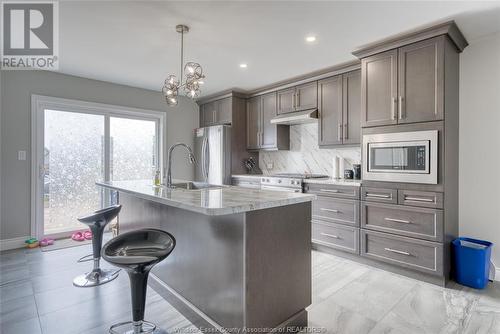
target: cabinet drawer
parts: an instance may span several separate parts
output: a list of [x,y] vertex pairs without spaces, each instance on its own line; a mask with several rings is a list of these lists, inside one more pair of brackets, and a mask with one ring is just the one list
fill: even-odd
[[422,191],[404,190],[400,189],[398,192],[398,203],[403,205],[424,207],[435,208],[443,209],[443,193],[429,192]]
[[410,207],[377,203],[362,202],[361,207],[361,225],[363,228],[402,235],[417,238],[435,241],[443,241],[443,212],[439,210],[424,208]]
[[359,254],[359,229],[357,228],[335,224],[325,224],[313,221],[312,226],[312,242],[352,253]]
[[335,197],[339,198],[354,199],[359,199],[359,187],[353,186],[342,186],[326,184],[311,184],[313,183],[307,184],[306,182],[305,189],[305,193],[313,193],[318,195]]
[[367,187],[362,187],[361,192],[361,199],[365,201],[379,202],[384,203],[397,204],[398,197],[396,189],[377,188]]
[[325,221],[339,223],[359,227],[359,208],[360,202],[356,200],[338,199],[325,196],[317,196],[316,200],[313,201],[312,206],[312,215],[313,219],[317,219]]
[[438,275],[443,275],[443,245],[438,243],[398,236],[377,232],[361,230],[361,255],[365,257],[381,261],[427,273]]

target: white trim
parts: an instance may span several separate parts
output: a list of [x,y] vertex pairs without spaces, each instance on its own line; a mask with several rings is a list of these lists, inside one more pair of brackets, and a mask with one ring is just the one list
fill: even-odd
[[25,247],[25,241],[30,238],[27,236],[25,237],[21,237],[9,239],[6,239],[0,240],[0,251],[4,251],[8,250],[17,249]]
[[43,154],[43,138],[44,110],[48,109],[102,115],[106,118],[113,117],[129,118],[154,121],[158,126],[157,145],[159,149],[158,163],[158,167],[161,172],[164,168],[166,158],[164,152],[166,145],[166,122],[167,112],[154,110],[99,103],[32,94],[31,99],[31,192],[30,200],[31,214],[30,220],[31,230],[32,236],[40,239],[44,236],[37,222],[40,222],[43,216],[43,208],[40,208],[39,198],[41,198],[40,192],[44,190],[39,184],[39,178],[40,172],[38,164],[41,158],[38,154]]
[[489,279],[500,282],[500,267],[496,267],[494,263],[492,262],[490,262],[490,270],[489,275],[490,275]]

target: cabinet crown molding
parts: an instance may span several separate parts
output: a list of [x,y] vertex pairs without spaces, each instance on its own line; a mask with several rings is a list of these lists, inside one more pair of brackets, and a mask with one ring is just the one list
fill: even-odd
[[362,58],[386,51],[398,48],[405,45],[442,35],[447,35],[450,40],[452,41],[458,52],[462,52],[467,47],[468,43],[456,24],[454,20],[441,23],[423,26],[395,35],[359,47],[351,53],[358,58]]

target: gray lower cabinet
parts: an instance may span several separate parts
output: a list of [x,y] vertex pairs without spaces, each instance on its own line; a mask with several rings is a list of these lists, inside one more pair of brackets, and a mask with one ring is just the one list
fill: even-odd
[[318,130],[319,146],[355,145],[360,143],[361,131],[360,115],[361,105],[360,100],[361,72],[357,70],[322,80],[318,82],[318,114],[319,121]]
[[367,202],[363,201],[361,204],[361,227],[367,229],[390,233],[405,236],[439,242],[443,241],[443,235],[444,231],[443,222],[443,214],[442,210],[407,206]]
[[338,223],[352,226],[359,227],[359,212],[360,202],[356,200],[340,199],[333,198],[326,196],[317,196],[316,200],[313,201],[312,206],[312,216],[313,220],[322,220],[322,221]]
[[444,196],[443,193],[423,191],[419,191],[399,189],[398,192],[398,203],[402,205],[415,206],[421,207],[436,208],[442,209],[443,207]]
[[374,187],[361,187],[361,199],[365,201],[371,201],[376,202],[393,204],[397,204],[398,198],[398,193],[397,189],[376,188]]
[[353,186],[346,186],[326,184],[312,183],[305,183],[305,192],[323,196],[328,196],[338,198],[352,199],[359,200],[360,192],[359,187]]
[[247,150],[257,150],[261,149],[270,150],[288,150],[290,145],[289,142],[289,125],[281,125],[273,124],[269,121],[276,116],[276,103],[277,95],[276,91],[271,93],[254,97],[247,100]]
[[313,220],[312,223],[312,242],[316,244],[333,248],[355,254],[359,254],[359,228],[352,227],[338,224],[331,224]]
[[391,234],[372,231],[361,229],[361,255],[368,258],[393,264],[402,267],[434,275],[443,276],[443,244],[439,243],[410,238],[391,235]]

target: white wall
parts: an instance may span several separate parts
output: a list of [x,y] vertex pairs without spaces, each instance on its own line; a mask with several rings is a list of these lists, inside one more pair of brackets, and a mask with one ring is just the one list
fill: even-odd
[[[188,98],[181,98],[178,107],[172,108],[167,107],[160,92],[147,90],[50,72],[36,71],[1,71],[1,102],[0,126],[1,142],[1,181],[0,240],[19,238],[30,235],[30,158],[31,152],[30,117],[31,109],[30,102],[31,94],[36,94],[101,103],[154,110],[165,111],[167,115],[167,147],[178,141],[193,145],[193,134],[192,129],[198,126],[198,105]],[[184,152],[179,151],[173,154],[179,156],[174,160],[173,169],[173,176],[180,178],[192,179],[194,172],[192,166],[186,163]],[[18,150],[27,150],[28,161],[17,161],[17,154]]]
[[459,190],[460,204],[459,213],[460,235],[483,239],[495,243],[492,254],[492,262],[496,265],[498,275],[500,267],[500,122],[500,32],[471,42],[460,57],[460,139]]

